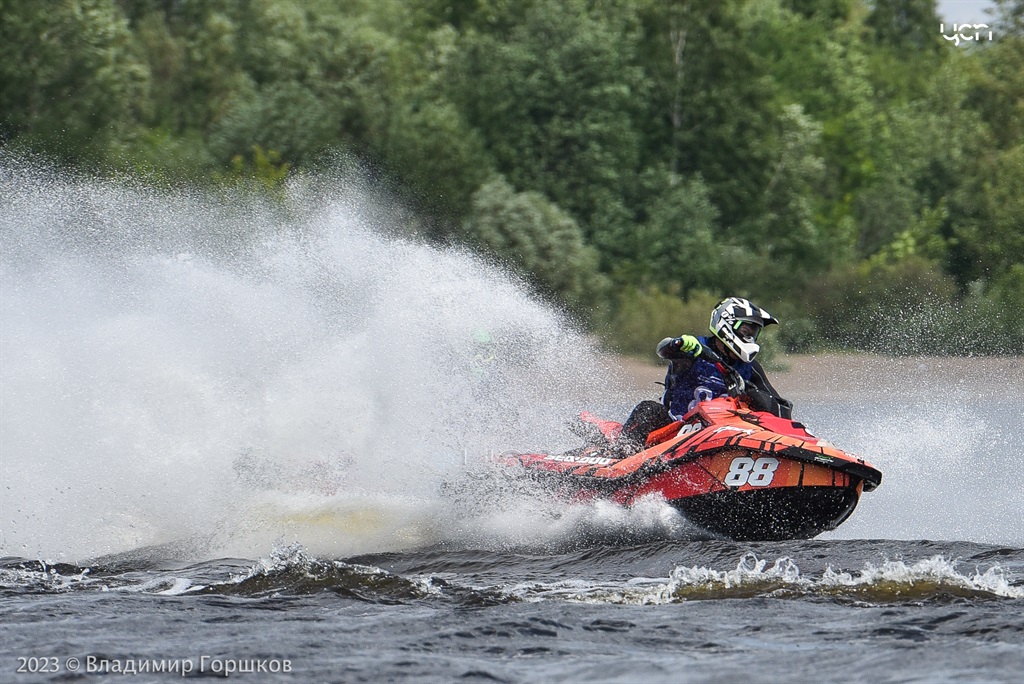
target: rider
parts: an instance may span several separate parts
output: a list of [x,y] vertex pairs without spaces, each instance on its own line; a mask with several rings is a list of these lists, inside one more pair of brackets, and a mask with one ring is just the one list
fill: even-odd
[[714,353],[744,380],[744,393],[755,410],[767,411],[784,418],[792,418],[792,404],[781,397],[768,381],[762,368],[755,358],[760,349],[757,339],[763,328],[779,322],[766,311],[741,298],[731,297],[719,303],[711,313],[710,330],[715,335],[697,337],[686,335],[662,340],[657,347],[658,356],[670,362],[665,381],[665,393],[661,404],[652,401],[642,402],[633,411],[624,425],[620,439],[625,444],[631,442],[641,444],[651,431],[679,419],[699,402],[728,394],[728,377],[709,356],[707,349]]
[[742,377],[746,385],[745,392],[753,408],[789,418],[792,410],[791,403],[781,398],[768,381],[762,367],[755,359],[760,349],[757,339],[763,328],[779,322],[766,311],[741,298],[731,296],[718,304],[711,313],[710,329],[714,336],[665,338],[658,346],[657,354],[670,362],[665,382],[666,389],[663,401],[673,419],[679,419],[699,402],[727,394],[727,380],[703,350],[709,348]]

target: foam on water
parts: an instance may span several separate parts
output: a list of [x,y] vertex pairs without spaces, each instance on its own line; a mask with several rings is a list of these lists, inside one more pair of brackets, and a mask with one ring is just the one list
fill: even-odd
[[[70,177],[4,157],[0,162],[0,320],[0,441],[3,502],[0,555],[77,560],[142,546],[192,539],[196,556],[233,555],[257,558],[277,539],[303,541],[319,552],[341,554],[402,547],[429,539],[439,482],[478,454],[511,448],[540,448],[568,439],[562,424],[572,412],[619,392],[590,342],[498,268],[462,251],[431,247],[397,233],[400,221],[370,200],[350,176],[296,179],[281,204],[244,196],[155,191],[126,183]],[[495,339],[483,362],[475,333],[483,328]]]
[[749,553],[741,558],[735,569],[722,571],[706,567],[677,566],[667,579],[638,578],[616,583],[593,583],[577,579],[559,583],[519,585],[511,591],[527,600],[563,600],[588,603],[660,604],[691,600],[769,596],[789,598],[816,594],[877,602],[920,600],[944,594],[971,597],[992,597],[1024,599],[1024,587],[1012,585],[998,564],[983,571],[962,572],[956,561],[938,555],[907,565],[902,561],[885,561],[877,565],[868,563],[858,573],[828,568],[818,577],[803,575],[795,562],[788,557],[769,561]]
[[29,591],[41,593],[61,593],[94,586],[95,582],[90,576],[91,569],[60,566],[50,566],[45,563],[26,564],[22,567],[6,567],[0,568],[0,590],[6,590]]

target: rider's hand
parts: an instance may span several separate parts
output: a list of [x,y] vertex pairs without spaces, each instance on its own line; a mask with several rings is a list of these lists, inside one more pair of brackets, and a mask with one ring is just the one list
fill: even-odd
[[684,335],[676,339],[679,350],[696,358],[701,354],[703,348],[700,342],[696,337],[688,335]]

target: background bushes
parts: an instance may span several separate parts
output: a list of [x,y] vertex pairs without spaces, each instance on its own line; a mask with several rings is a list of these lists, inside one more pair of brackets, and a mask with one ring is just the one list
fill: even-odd
[[790,0],[547,0],[447,2],[432,0],[191,0],[182,3],[159,0],[1,0],[0,5],[0,144],[95,172],[130,173],[170,184],[248,183],[274,193],[290,173],[316,169],[326,159],[349,158],[416,212],[415,230],[426,240],[463,243],[501,261],[620,350],[647,355],[661,335],[704,330],[709,306],[729,294],[748,295],[784,321],[771,342],[786,350],[859,349],[890,353],[1024,353],[1020,309],[1024,293],[1024,6],[1013,0],[997,0],[992,40],[959,47],[941,37],[933,2],[917,0],[842,0],[821,4]]

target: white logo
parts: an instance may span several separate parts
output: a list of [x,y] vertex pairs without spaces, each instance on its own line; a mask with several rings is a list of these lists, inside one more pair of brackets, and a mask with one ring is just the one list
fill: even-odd
[[603,457],[589,456],[561,455],[547,455],[544,460],[583,464],[598,465],[608,465],[612,463],[612,459]]
[[728,431],[732,431],[748,435],[752,434],[756,431],[753,429],[748,429],[731,426],[723,426],[714,430],[712,434],[716,434],[722,432]]
[[[979,29],[987,29],[990,27],[985,24],[952,24],[953,36],[945,35],[945,30],[944,23],[940,23],[940,32],[946,40],[953,41],[956,46],[959,46],[961,40],[966,41],[979,41],[984,33]],[[993,33],[990,29],[987,33],[987,38],[990,42],[993,38]]]

